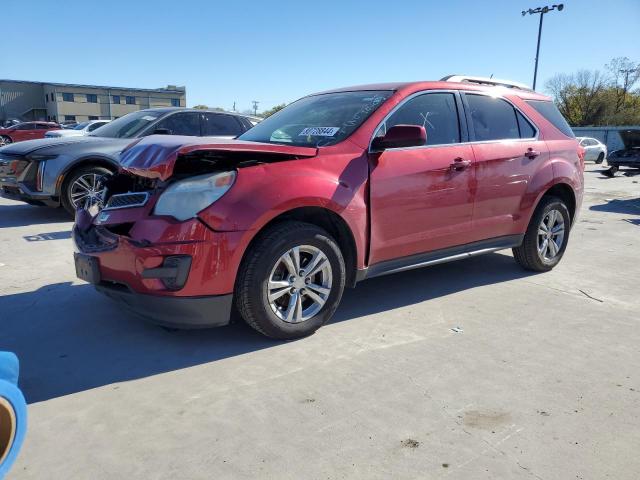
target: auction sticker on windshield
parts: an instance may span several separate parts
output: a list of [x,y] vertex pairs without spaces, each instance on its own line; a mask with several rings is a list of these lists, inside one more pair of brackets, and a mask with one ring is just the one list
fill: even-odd
[[331,137],[335,135],[340,129],[339,127],[307,127],[302,130],[299,134],[299,136],[324,136]]

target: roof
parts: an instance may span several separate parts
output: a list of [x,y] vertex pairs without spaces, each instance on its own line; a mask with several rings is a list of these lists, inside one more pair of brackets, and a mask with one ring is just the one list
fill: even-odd
[[413,82],[397,82],[360,85],[335,89],[316,93],[315,95],[340,92],[385,90],[390,91],[414,91],[434,89],[479,91],[494,92],[499,89],[509,95],[514,95],[523,98],[541,100],[548,100],[548,97],[539,93],[532,91],[506,87],[485,85],[467,82],[433,81],[417,81]]
[[205,109],[182,107],[156,107],[154,108],[149,108],[135,111],[137,112],[144,111],[152,111],[160,113],[166,113],[175,111],[179,111],[183,112],[187,111],[200,112],[206,112],[222,114],[251,118],[253,116],[243,114],[238,112],[231,112],[214,109]]
[[61,83],[50,82],[32,81],[22,80],[0,79],[0,83],[5,82],[40,85],[44,86],[46,85],[59,87],[104,89],[111,90],[133,91],[137,91],[153,93],[171,93],[186,94],[186,87],[162,88],[148,89],[143,88],[110,86],[92,85],[83,84]]

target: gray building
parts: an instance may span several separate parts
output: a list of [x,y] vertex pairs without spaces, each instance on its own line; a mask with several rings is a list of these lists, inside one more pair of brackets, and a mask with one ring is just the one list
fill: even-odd
[[55,83],[0,79],[0,122],[10,119],[28,120],[73,121],[81,121],[103,119],[115,119],[133,111],[155,107],[186,106],[186,88],[170,85],[165,88],[147,89]]

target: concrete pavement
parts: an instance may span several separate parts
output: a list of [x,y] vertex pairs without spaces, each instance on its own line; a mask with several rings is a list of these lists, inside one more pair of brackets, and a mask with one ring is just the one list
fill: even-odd
[[370,280],[347,292],[333,322],[308,339],[274,343],[241,324],[207,331],[172,332],[140,322],[75,278],[69,224],[63,213],[0,199],[0,350],[14,350],[22,361],[21,386],[30,405],[28,438],[10,479],[134,479],[329,479],[352,478],[375,479],[638,479],[640,463],[640,176],[609,179],[598,173],[602,168],[588,165],[585,202],[562,263],[551,273],[533,275],[518,268],[509,251]]

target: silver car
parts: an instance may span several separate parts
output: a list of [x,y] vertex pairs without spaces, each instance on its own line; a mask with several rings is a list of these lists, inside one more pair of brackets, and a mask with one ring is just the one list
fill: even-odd
[[110,122],[110,120],[92,120],[90,121],[82,122],[72,127],[58,130],[49,131],[45,133],[45,138],[54,138],[86,135],[103,126]]
[[0,196],[42,206],[63,207],[72,214],[81,206],[88,209],[93,206],[101,207],[105,178],[117,171],[120,152],[135,139],[153,134],[161,135],[208,136],[227,138],[234,138],[254,126],[246,116],[218,111],[172,107],[142,110],[130,113],[103,126],[86,135],[64,138],[49,138],[19,142],[0,148]]
[[594,138],[588,137],[579,137],[575,138],[579,141],[579,145],[585,149],[585,161],[593,161],[597,164],[601,164],[605,160],[607,156],[607,149],[606,145],[602,143],[598,140]]

